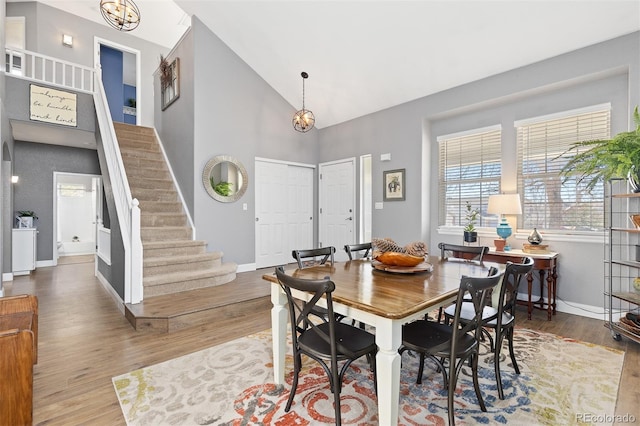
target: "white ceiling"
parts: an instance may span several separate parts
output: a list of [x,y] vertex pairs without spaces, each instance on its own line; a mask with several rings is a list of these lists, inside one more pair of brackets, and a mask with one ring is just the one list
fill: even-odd
[[[187,28],[190,16],[195,15],[202,21],[296,109],[302,107],[302,71],[308,72],[305,106],[314,112],[318,128],[339,123],[450,88],[622,35],[640,30],[640,0],[618,0],[582,1],[572,0],[489,1],[477,0],[350,1],[328,0],[323,1],[301,0],[290,1],[258,0],[135,0],[141,11],[141,25],[131,34],[170,47],[174,45]],[[105,25],[98,10],[99,0],[44,0],[43,2]]]

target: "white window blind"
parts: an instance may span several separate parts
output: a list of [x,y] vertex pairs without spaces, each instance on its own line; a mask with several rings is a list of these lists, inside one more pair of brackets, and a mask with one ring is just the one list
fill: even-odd
[[497,225],[497,217],[486,213],[489,195],[500,193],[501,163],[501,130],[498,125],[488,129],[469,132],[462,134],[439,137],[439,226],[464,226],[467,200],[473,208],[478,208],[480,212],[479,220],[476,226],[485,227]]
[[598,109],[590,108],[580,112],[570,112],[562,118],[557,115],[539,120],[529,120],[517,123],[518,161],[518,192],[522,195],[523,209],[521,228],[528,229],[535,227],[550,231],[594,231],[603,229],[604,217],[603,185],[599,184],[590,194],[586,189],[584,183],[579,183],[577,178],[569,178],[564,182],[559,173],[570,157],[564,154],[574,142],[589,140],[610,138],[610,111],[608,105],[603,105]]

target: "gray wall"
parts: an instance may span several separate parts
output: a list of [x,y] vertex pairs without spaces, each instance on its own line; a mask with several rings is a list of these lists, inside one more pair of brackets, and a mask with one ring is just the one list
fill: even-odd
[[[7,106],[7,112],[11,120],[17,120],[30,122],[30,85],[33,84],[43,87],[50,87],[59,91],[60,88],[9,76],[7,79],[6,90],[7,99],[11,99]],[[92,95],[81,93],[77,93],[77,127],[62,127],[58,125],[39,122],[31,122],[39,125],[49,127],[53,129],[71,129],[82,130],[90,132],[95,132],[95,112],[94,103]]]
[[[253,181],[255,156],[294,162],[316,164],[318,155],[317,130],[303,134],[294,131],[290,121],[296,109],[288,103],[199,20],[193,16],[191,33],[168,59],[179,55],[182,75],[194,77],[192,82],[181,81],[181,97],[155,119],[166,149],[170,154],[172,165],[177,176],[188,176],[188,180],[179,182],[186,195],[192,191],[192,199],[186,201],[192,208],[198,238],[209,242],[208,251],[220,250],[224,252],[224,259],[241,264],[255,263],[255,194]],[[249,176],[249,187],[242,199],[234,203],[222,203],[210,198],[202,183],[202,171],[208,160],[216,155],[232,155],[244,164]],[[192,140],[188,139],[190,125],[193,129]],[[242,203],[248,203],[247,211],[242,210]],[[193,153],[188,152],[193,144]],[[188,97],[192,92],[192,102]]]
[[38,229],[37,244],[37,261],[43,261],[53,260],[53,247],[55,226],[53,222],[53,203],[54,195],[53,172],[62,172],[92,174],[101,174],[96,150],[83,149],[35,143],[16,141],[14,151],[14,173],[20,177],[19,183],[14,186],[14,210],[33,210],[39,218],[36,223]]
[[[427,242],[433,252],[439,241],[461,242],[460,235],[438,234],[438,153],[436,139],[438,135],[498,124],[503,124],[503,168],[502,189],[515,192],[516,186],[514,120],[543,115],[605,102],[612,102],[612,134],[629,129],[632,107],[640,103],[640,32],[632,34],[572,52],[561,56],[445,91],[322,130],[319,134],[320,162],[371,153],[373,158],[373,202],[382,202],[382,170],[407,168],[407,202],[385,203],[384,210],[373,210],[373,235],[393,238],[405,242],[421,239]],[[569,238],[548,239],[551,248],[561,253],[558,294],[560,299],[589,306],[603,306],[603,240],[579,242]],[[488,229],[481,242],[490,245],[495,235]],[[379,162],[380,153],[392,153],[392,162]]]
[[[147,126],[153,126],[153,74],[158,66],[160,54],[166,55],[168,48],[140,39],[133,34],[119,31],[107,26],[69,14],[61,10],[36,2],[7,3],[6,16],[26,16],[26,49],[89,67],[94,67],[94,41],[95,37],[124,46],[141,51],[141,97],[138,101],[138,114],[141,114],[141,124]],[[73,48],[69,48],[62,45],[62,34],[68,34],[73,36]],[[99,13],[98,8],[99,1],[96,5],[96,13]]]

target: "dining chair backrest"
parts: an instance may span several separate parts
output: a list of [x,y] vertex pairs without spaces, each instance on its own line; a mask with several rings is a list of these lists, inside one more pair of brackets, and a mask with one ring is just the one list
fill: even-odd
[[[464,338],[464,334],[472,333],[479,342],[481,338],[482,322],[482,317],[484,308],[490,299],[490,291],[498,285],[503,274],[496,267],[491,267],[489,271],[489,276],[485,277],[472,277],[462,276],[456,302],[456,307],[453,319],[451,342],[445,342],[443,348],[446,348],[450,343],[453,364],[449,365],[455,365],[456,347],[460,339]],[[472,320],[466,319],[461,319],[462,307],[464,302],[472,304],[474,316]]]
[[[292,256],[297,262],[298,268],[303,269],[301,268],[317,265],[324,265],[330,259],[330,265],[333,266],[334,262],[335,247],[329,246],[320,248],[297,250],[292,250]],[[309,259],[314,258],[310,261],[306,261],[303,259]],[[316,262],[315,258],[320,258],[320,260]]]
[[356,255],[356,253],[364,251],[364,252],[360,257],[364,258],[368,257],[369,254],[372,249],[371,241],[367,243],[353,244],[344,246],[344,249],[349,259],[352,260],[354,255]]
[[[530,273],[534,265],[534,260],[530,257],[524,257],[521,263],[517,263],[507,262],[503,278],[500,287],[499,296],[496,304],[497,312],[495,316],[498,329],[501,327],[504,313],[509,313],[513,318],[515,315],[515,309],[517,301],[518,289],[523,277]],[[493,321],[493,317],[483,319],[486,322]]]
[[[331,294],[335,288],[335,284],[330,280],[329,276],[322,279],[316,280],[297,278],[286,274],[281,266],[276,269],[276,276],[281,287],[287,297],[289,309],[292,337],[294,346],[297,346],[297,335],[311,328],[329,341],[331,336],[328,336],[316,326],[316,322],[310,317],[319,300],[324,297],[326,298],[327,308],[330,314],[326,320],[330,325],[329,329],[332,330],[333,314],[333,307]],[[292,289],[309,293],[312,297],[306,301],[299,300],[292,295]]]
[[441,250],[441,259],[448,259],[449,257],[470,260],[476,260],[480,263],[482,263],[484,255],[489,251],[489,246],[469,246],[444,243],[440,242],[437,247]]

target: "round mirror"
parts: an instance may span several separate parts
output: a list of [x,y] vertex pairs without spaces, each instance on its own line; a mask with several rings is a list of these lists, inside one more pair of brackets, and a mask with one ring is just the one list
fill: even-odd
[[216,200],[223,202],[234,202],[241,198],[248,186],[248,177],[247,172],[243,165],[236,159],[230,156],[223,155],[214,157],[206,163],[203,173],[203,184],[208,194]]

